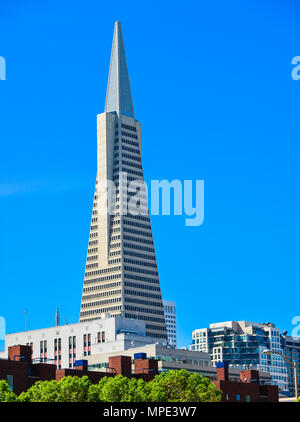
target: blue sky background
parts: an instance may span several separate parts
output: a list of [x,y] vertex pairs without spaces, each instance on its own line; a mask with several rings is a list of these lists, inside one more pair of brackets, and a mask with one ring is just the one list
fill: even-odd
[[28,329],[34,329],[53,325],[56,306],[60,307],[62,322],[78,322],[90,222],[96,167],[96,114],[103,113],[114,21],[121,19],[136,117],[143,127],[143,163],[146,179],[203,179],[205,183],[205,223],[199,227],[186,227],[181,216],[154,216],[152,223],[163,297],[177,302],[179,346],[190,345],[192,329],[206,327],[209,323],[230,320],[272,321],[282,329],[292,331],[291,318],[300,314],[299,299],[300,180],[299,155],[300,82],[291,79],[291,58],[300,54],[299,5],[297,1],[246,0],[240,1],[125,1],[102,2],[94,0],[78,1],[1,1],[0,30],[0,55],[7,59],[7,81],[0,81],[0,135],[1,143],[0,166],[0,273],[1,291],[0,314],[6,318],[8,332],[22,331],[24,327],[24,308],[28,313]]

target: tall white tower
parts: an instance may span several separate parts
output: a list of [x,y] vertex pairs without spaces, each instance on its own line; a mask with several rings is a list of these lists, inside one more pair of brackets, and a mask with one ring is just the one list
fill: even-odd
[[107,313],[117,317],[121,316],[146,321],[146,335],[162,340],[167,340],[167,334],[154,246],[143,175],[141,145],[141,124],[135,119],[120,22],[115,22],[105,108],[105,112],[97,116],[97,176],[83,290],[80,317],[80,321],[86,321],[98,318]]

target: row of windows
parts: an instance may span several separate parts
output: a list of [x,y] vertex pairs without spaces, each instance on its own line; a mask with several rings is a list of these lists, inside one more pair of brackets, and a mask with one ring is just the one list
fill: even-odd
[[129,240],[135,242],[137,242],[145,244],[153,245],[153,240],[140,239],[140,238],[124,235],[124,237],[123,235],[124,240]]
[[[125,317],[133,319],[137,319],[142,320],[156,322],[165,324],[165,320],[161,318],[150,317],[146,316],[129,314],[125,314]],[[129,311],[144,312],[144,310],[145,309],[132,306],[126,306],[125,309]],[[165,331],[165,328],[163,327],[160,328]]]
[[115,243],[117,244],[112,244],[111,243],[110,248],[118,248],[122,245],[119,243]]
[[122,136],[130,137],[131,138],[138,139],[137,135],[127,132],[123,131],[121,131]]
[[94,246],[92,245],[98,244],[98,240],[92,240],[94,241],[89,241],[89,246]]
[[115,256],[120,255],[121,251],[119,250],[117,251],[113,251],[109,253],[109,256]]
[[122,128],[135,132],[137,131],[135,127],[133,126],[122,123],[121,125],[121,129]]
[[159,280],[158,279],[154,279],[135,275],[128,274],[124,274],[124,277],[128,279],[139,280],[139,281],[143,281],[151,283],[159,284]]
[[138,258],[146,259],[151,260],[155,260],[155,255],[147,255],[141,254],[137,252],[127,251],[125,249],[124,254],[124,255],[131,256]]
[[123,144],[122,147],[122,151],[125,151],[137,154],[138,156],[140,153],[141,152],[137,149],[132,148],[124,146]]
[[82,308],[86,308],[98,306],[106,305],[108,304],[121,302],[121,297],[116,297],[118,298],[113,298],[101,301],[99,301],[87,303],[82,304]]
[[120,227],[115,228],[111,229],[111,233],[121,232],[120,231]]
[[87,258],[87,262],[88,261],[96,260],[98,256],[96,255],[92,256],[88,256]]
[[134,260],[125,258],[124,261],[126,263],[137,265],[148,266],[148,267],[157,268],[157,267],[156,263],[151,263],[147,262],[139,261]]
[[112,236],[110,240],[111,241],[119,240],[120,239],[120,235],[116,235],[118,236]]
[[[155,299],[157,299],[161,300],[161,294],[158,295],[149,293],[150,292],[144,292],[129,290],[125,290],[124,293],[129,295],[136,296],[147,297]],[[159,288],[158,290],[160,290]]]
[[117,258],[117,259],[110,260],[109,259],[108,264],[113,264],[120,263],[121,262],[121,258]]
[[108,312],[119,311],[121,310],[121,306],[114,306],[116,307],[111,307],[100,309],[91,310],[82,312],[81,311],[80,316],[88,316],[88,315],[104,313]]
[[86,265],[86,269],[89,269],[98,267],[98,263],[91,263],[93,264],[88,264]]
[[143,284],[141,284],[125,281],[124,284],[125,287],[129,287],[141,289],[146,290],[150,290],[160,292],[160,287],[155,286],[151,286]]
[[[129,215],[125,217],[127,218],[131,218],[135,220],[145,221],[146,222],[150,223],[150,219],[148,215],[146,216],[139,215],[133,216],[134,215]],[[125,220],[123,221],[126,221],[126,225],[127,223],[127,221],[129,222],[131,220]]]
[[135,221],[124,220],[124,224],[127,225],[131,225],[133,226],[142,228],[147,229],[151,229],[151,226],[149,225],[139,223],[133,222]]
[[98,233],[96,232],[97,233],[92,233],[90,234],[90,238],[93,238],[98,237]]
[[[124,160],[123,159],[122,164],[129,167],[133,167],[138,169],[142,169],[142,165],[140,164],[132,163]],[[127,169],[126,171],[128,171]]]
[[110,296],[112,296],[117,295],[122,293],[121,289],[117,290],[111,290],[100,293],[91,294],[91,295],[84,296],[83,301],[89,300],[95,298]]
[[[85,293],[100,290],[107,289],[111,289],[116,287],[120,287],[121,286],[121,282],[114,282],[112,283],[99,285],[93,286],[87,288],[83,288],[83,293]],[[96,281],[95,279],[94,282]]]
[[147,237],[152,237],[152,235],[151,231],[146,232],[140,231],[125,227],[124,229],[124,233],[125,232],[133,234],[141,235]]
[[113,226],[116,225],[120,224],[120,219],[112,221],[111,225]]
[[97,279],[85,280],[84,283],[85,285],[93,283],[101,282],[103,281],[116,279],[121,277],[121,274],[113,274],[115,275],[111,275],[102,277],[95,278]]
[[88,253],[94,253],[98,252],[98,248],[90,248],[92,249],[88,249]]
[[125,268],[124,266],[125,271],[134,272],[145,274],[151,275],[158,276],[158,272],[156,271],[147,270],[139,268],[125,266]]
[[[161,302],[145,301],[140,299],[136,299],[127,297],[125,297],[125,302],[132,303],[134,303],[142,305],[157,307],[161,308],[162,307]],[[143,311],[143,312],[159,314],[160,315],[164,315],[163,311],[151,310],[147,308]]]
[[[151,248],[138,245],[128,244],[129,243],[124,243],[124,247],[127,247],[128,248],[140,250],[150,252],[154,254],[155,252],[152,246],[152,248]],[[126,251],[125,252],[126,254]]]
[[[121,157],[124,158],[130,159],[136,161],[141,162],[141,161],[140,157],[137,157],[129,154],[123,153],[122,153]],[[130,165],[133,165],[131,162]],[[123,163],[125,163],[124,160]],[[117,156],[118,158],[118,153]]]
[[[143,173],[141,172],[129,169],[124,169],[123,171],[129,174],[132,174],[138,176],[143,177]],[[119,169],[118,168],[114,168],[113,171],[114,173],[119,172]],[[134,180],[136,180],[135,178]],[[113,179],[114,181],[114,178]]]
[[93,223],[98,221],[98,218],[96,217],[94,218],[92,218],[91,222]]
[[125,144],[134,146],[139,148],[139,143],[137,142],[122,138],[121,140],[122,144]]
[[96,275],[101,274],[112,272],[120,270],[122,268],[119,266],[115,266],[117,267],[106,268],[95,271],[90,272],[85,274],[86,277],[92,276]]

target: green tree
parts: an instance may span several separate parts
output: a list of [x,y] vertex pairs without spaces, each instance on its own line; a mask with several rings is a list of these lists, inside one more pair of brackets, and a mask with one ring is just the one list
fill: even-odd
[[169,402],[216,402],[221,400],[222,394],[208,378],[203,377],[196,373],[192,374],[183,369],[178,371],[172,370],[161,374],[155,377],[149,384],[150,392],[149,397],[150,401]]
[[84,376],[80,378],[76,376],[66,376],[58,382],[54,380],[50,381],[38,381],[30,388],[19,396],[19,401],[38,402],[82,402],[89,401],[89,390],[92,384],[87,376]]
[[101,379],[98,385],[99,401],[110,402],[142,402],[149,401],[148,398],[150,390],[148,384],[141,379],[137,379],[133,378],[129,379],[121,375],[118,375],[114,377],[105,377]]
[[7,382],[3,380],[0,380],[0,402],[13,402],[17,401],[17,396],[11,391]]
[[31,387],[27,391],[20,394],[18,400],[22,402],[57,402],[62,401],[61,397],[60,386],[59,382],[54,380],[50,381],[38,381]]
[[152,402],[156,401],[161,402],[182,402],[221,401],[222,393],[216,389],[215,385],[205,378],[197,374],[191,374],[185,370],[176,371],[172,370],[158,375],[151,381],[147,383],[143,379],[129,378],[119,375],[112,377],[103,377],[97,385],[93,385],[87,376],[80,377],[74,376],[65,377],[59,381],[38,381],[29,389],[18,397],[9,390],[8,384],[4,381],[0,381],[0,401],[43,402]]

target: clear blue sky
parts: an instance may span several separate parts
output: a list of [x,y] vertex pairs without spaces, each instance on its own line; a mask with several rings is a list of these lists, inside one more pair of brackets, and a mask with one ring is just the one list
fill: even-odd
[[203,179],[205,183],[205,223],[199,227],[185,227],[183,217],[154,216],[152,223],[163,297],[177,302],[179,346],[190,345],[192,329],[205,327],[212,322],[243,319],[261,322],[271,321],[291,333],[291,317],[300,314],[299,297],[300,182],[299,155],[300,82],[291,79],[291,58],[300,54],[299,5],[297,1],[244,0],[240,1],[125,1],[102,2],[94,0],[78,1],[1,1],[0,54],[7,59],[7,81],[0,81],[0,135],[1,143],[0,166],[0,271],[1,291],[0,314],[6,318],[8,332],[24,330],[24,309],[28,309],[28,329],[34,329],[53,325],[56,305],[68,323],[78,321],[96,170],[96,114],[103,112],[114,21],[121,19],[136,117],[143,125],[143,162],[146,179]]

